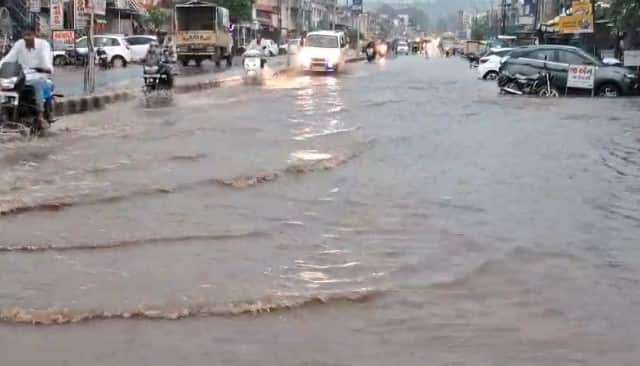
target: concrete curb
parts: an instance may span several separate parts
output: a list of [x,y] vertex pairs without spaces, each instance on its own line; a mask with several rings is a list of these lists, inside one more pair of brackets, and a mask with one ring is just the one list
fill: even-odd
[[[117,91],[97,95],[62,98],[56,101],[53,107],[54,115],[59,116],[82,113],[102,109],[107,105],[125,101],[133,98],[138,94],[132,91]],[[183,84],[178,83],[174,88],[175,94],[184,94],[222,87],[242,82],[243,77],[240,75],[213,79],[203,81],[187,82]],[[289,71],[289,66],[284,65],[276,68],[272,77],[277,77]],[[353,63],[364,60],[364,57],[354,57],[346,60],[346,63]]]
[[64,98],[56,100],[53,106],[53,111],[55,116],[59,116],[73,114],[81,113],[104,108],[107,104],[111,104],[131,99],[134,95],[129,91],[119,91],[115,92],[96,95]]

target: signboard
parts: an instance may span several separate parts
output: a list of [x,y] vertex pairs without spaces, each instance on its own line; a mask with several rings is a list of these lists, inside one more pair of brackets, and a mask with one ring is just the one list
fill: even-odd
[[558,28],[560,33],[593,33],[593,23],[594,23],[591,3],[586,0],[581,1],[576,1],[572,2],[572,14],[570,15],[559,17]]
[[94,14],[99,15],[105,15],[106,13],[106,0],[92,0],[92,4],[94,8]]
[[640,50],[627,50],[625,51],[624,52],[624,66],[636,66],[636,67],[640,66]]
[[41,1],[39,0],[29,0],[29,6],[30,12],[39,13],[40,13],[41,9]]
[[85,0],[74,0],[74,29],[84,29],[87,25],[88,18],[85,5]]
[[129,9],[128,5],[126,0],[115,0],[114,3],[114,7],[118,9]]
[[70,49],[75,47],[75,34],[74,30],[53,30],[52,35],[53,51],[65,50]]
[[362,13],[363,11],[363,1],[361,0],[352,0],[352,4],[351,8],[352,12],[357,13]]
[[594,89],[595,71],[595,67],[587,65],[569,65],[568,71],[567,86],[569,88]]
[[63,0],[50,0],[50,29],[55,30],[64,28],[64,19]]

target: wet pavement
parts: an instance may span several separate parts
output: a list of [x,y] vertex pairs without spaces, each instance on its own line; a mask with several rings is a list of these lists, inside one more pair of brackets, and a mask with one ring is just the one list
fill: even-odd
[[353,64],[338,77],[294,75],[271,80],[264,88],[239,86],[177,96],[172,106],[145,109],[139,100],[95,113],[64,118],[51,136],[35,141],[6,140],[0,149],[0,354],[7,365],[393,365],[636,365],[640,355],[640,247],[640,103],[637,99],[535,98],[499,96],[494,83],[478,81],[462,60],[407,57],[380,64]]

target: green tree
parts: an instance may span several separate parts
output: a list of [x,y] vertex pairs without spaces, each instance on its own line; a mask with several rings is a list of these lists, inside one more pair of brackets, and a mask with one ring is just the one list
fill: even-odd
[[214,1],[221,6],[226,8],[229,10],[230,16],[234,21],[244,21],[251,20],[251,0],[218,0]]
[[486,17],[481,19],[475,17],[472,22],[471,33],[471,40],[481,40],[489,38],[491,31],[490,26]]
[[168,10],[157,7],[153,7],[155,8],[148,9],[144,19],[145,24],[153,31],[158,31],[168,20],[170,16],[170,12]]
[[619,30],[628,30],[640,27],[640,0],[612,0],[609,9],[609,16],[614,22],[616,26]]

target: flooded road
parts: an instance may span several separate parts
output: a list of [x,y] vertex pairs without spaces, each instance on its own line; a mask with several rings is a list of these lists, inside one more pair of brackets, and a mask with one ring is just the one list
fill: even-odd
[[65,118],[51,137],[32,142],[6,140],[0,150],[0,354],[7,365],[391,365],[636,365],[640,355],[640,246],[640,103],[634,99],[536,99],[498,96],[495,84],[480,82],[461,60],[402,57],[383,64],[356,64],[339,77],[294,76],[272,80],[265,88],[235,87],[178,96],[173,106],[144,110],[139,100],[97,113]]

